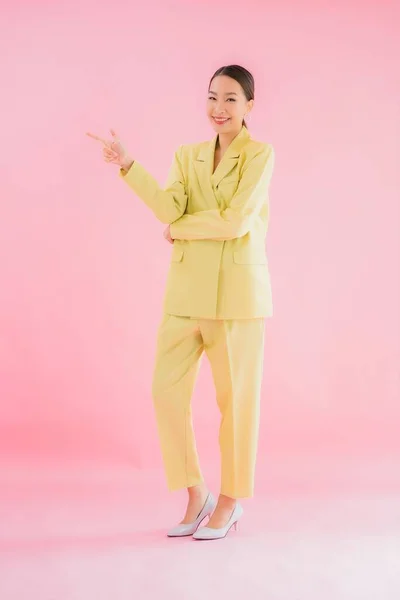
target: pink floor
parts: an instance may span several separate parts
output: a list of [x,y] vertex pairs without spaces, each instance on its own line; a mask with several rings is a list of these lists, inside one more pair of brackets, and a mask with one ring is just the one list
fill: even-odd
[[248,598],[254,600],[397,600],[400,596],[400,473],[394,459],[376,462],[322,459],[318,462],[304,458],[271,460],[268,478],[260,482],[256,499],[244,501],[245,513],[238,532],[231,532],[224,541],[196,542],[191,539],[167,539],[164,531],[180,517],[185,501],[184,493],[169,494],[165,492],[162,474],[154,472],[144,473],[109,467],[101,469],[89,465],[31,468],[14,465],[0,469],[0,553],[0,600],[123,600],[145,598],[194,600]]

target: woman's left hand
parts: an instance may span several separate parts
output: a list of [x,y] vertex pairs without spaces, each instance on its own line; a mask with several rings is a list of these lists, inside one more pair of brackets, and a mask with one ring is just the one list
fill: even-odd
[[174,242],[174,241],[171,237],[170,230],[170,226],[168,225],[169,226],[165,229],[163,234],[165,239],[170,243],[173,244]]

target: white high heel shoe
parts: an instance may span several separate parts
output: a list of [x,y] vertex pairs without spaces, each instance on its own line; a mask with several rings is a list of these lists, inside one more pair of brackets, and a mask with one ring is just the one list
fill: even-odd
[[219,539],[224,538],[232,527],[234,527],[236,531],[238,527],[238,521],[243,514],[243,510],[242,506],[237,502],[236,505],[232,513],[230,518],[225,526],[217,529],[215,528],[203,527],[201,528],[193,534],[193,538],[197,540],[208,540]]
[[194,522],[186,524],[179,524],[168,531],[167,534],[168,537],[180,537],[192,535],[195,533],[201,523],[207,516],[209,517],[214,510],[216,505],[216,501],[212,494],[209,493],[204,505],[198,516]]

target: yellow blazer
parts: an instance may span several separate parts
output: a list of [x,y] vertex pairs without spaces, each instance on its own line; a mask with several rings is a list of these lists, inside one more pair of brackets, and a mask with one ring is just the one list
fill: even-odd
[[208,142],[179,146],[168,176],[166,187],[162,190],[157,181],[136,161],[128,172],[120,171],[121,177],[146,204],[161,222],[170,224],[171,235],[174,241],[166,288],[164,307],[166,314],[213,319],[241,319],[271,316],[273,311],[270,281],[265,246],[269,215],[268,189],[274,165],[274,151],[272,146],[252,139],[244,126],[227,149],[213,174],[214,154],[217,136]]

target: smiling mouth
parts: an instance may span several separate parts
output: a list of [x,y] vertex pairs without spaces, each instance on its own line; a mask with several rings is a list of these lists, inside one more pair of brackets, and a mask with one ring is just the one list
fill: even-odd
[[221,118],[213,117],[214,121],[218,124],[223,124],[230,120],[230,118]]

